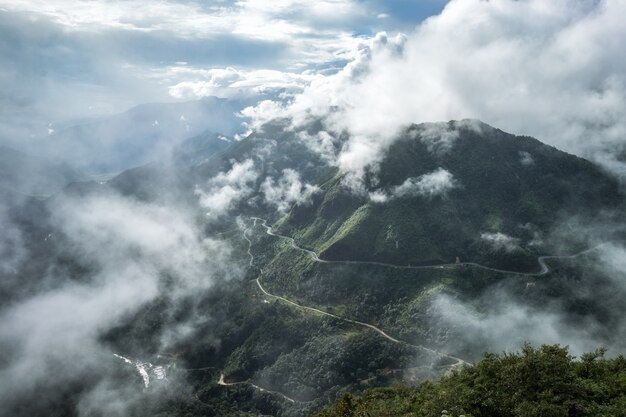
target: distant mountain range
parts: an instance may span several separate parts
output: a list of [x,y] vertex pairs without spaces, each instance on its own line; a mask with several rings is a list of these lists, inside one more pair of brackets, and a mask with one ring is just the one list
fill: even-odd
[[53,133],[42,143],[45,154],[54,160],[68,160],[72,165],[88,171],[97,173],[114,172],[142,165],[150,161],[163,158],[184,139],[203,133],[209,129],[217,134],[232,135],[241,130],[241,120],[236,114],[245,106],[242,102],[211,97],[200,100],[180,103],[160,103],[140,105],[120,114],[65,128]]
[[127,169],[143,165],[151,161],[163,159],[185,139],[202,134],[231,136],[243,130],[242,125],[243,120],[237,114],[250,103],[243,100],[222,99],[215,97],[208,97],[198,100],[174,103],[153,103],[140,105],[118,114],[90,119],[59,127],[51,127],[47,136],[7,142],[12,148],[53,161],[66,164],[74,169],[93,175],[117,173]]

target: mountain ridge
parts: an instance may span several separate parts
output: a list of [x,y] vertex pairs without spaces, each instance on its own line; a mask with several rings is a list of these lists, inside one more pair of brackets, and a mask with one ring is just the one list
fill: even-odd
[[[391,145],[375,174],[370,173],[364,180],[370,196],[354,194],[344,188],[340,171],[332,180],[318,186],[322,190],[310,207],[295,207],[277,225],[279,230],[295,237],[304,245],[316,249],[322,257],[329,259],[368,259],[403,264],[452,263],[458,257],[467,260],[477,256],[483,261],[487,255],[499,257],[506,251],[522,266],[530,266],[530,258],[541,250],[538,240],[547,238],[558,219],[573,213],[591,217],[603,210],[620,210],[624,201],[618,182],[590,162],[560,151],[533,138],[512,135],[484,124],[477,130],[466,121],[453,123],[412,125]],[[418,179],[444,170],[449,176],[450,188],[439,194],[406,194],[396,197],[389,194],[411,179]],[[385,201],[375,201],[370,194],[384,189]],[[431,134],[432,126],[446,127],[437,138]],[[441,135],[456,136],[448,143],[441,143]],[[380,247],[372,251],[365,248],[371,243]],[[408,252],[423,252],[422,256],[411,256]],[[437,234],[439,242],[428,237]],[[495,265],[507,266],[504,260]],[[456,238],[457,233],[464,236],[461,240]],[[440,152],[442,146],[451,147]]]
[[[617,183],[592,164],[531,139],[514,136],[493,128],[474,129],[475,121],[411,126],[392,144],[377,170],[367,171],[363,179],[365,192],[356,192],[343,182],[347,174],[323,159],[285,124],[274,124],[220,150],[205,146],[215,138],[211,133],[189,141],[181,159],[129,169],[106,182],[74,183],[48,202],[67,197],[72,205],[90,197],[131,200],[132,204],[188,210],[200,235],[232,249],[234,267],[242,269],[242,276],[198,294],[197,309],[171,305],[167,298],[154,300],[101,335],[113,351],[126,356],[172,363],[171,378],[180,376],[193,387],[193,395],[174,393],[166,408],[176,415],[183,409],[199,413],[214,405],[215,415],[229,415],[234,408],[292,417],[316,412],[346,391],[433,378],[453,363],[448,357],[476,360],[492,340],[467,339],[467,322],[441,313],[441,303],[448,300],[463,311],[463,319],[503,313],[493,303],[493,291],[510,288],[510,307],[522,302],[527,311],[561,303],[566,319],[579,323],[596,319],[607,324],[597,332],[609,340],[618,316],[623,314],[621,291],[600,268],[596,252],[572,259],[548,259],[549,271],[540,277],[515,273],[526,270],[536,272],[538,256],[555,253],[553,230],[573,210],[586,218],[622,208],[623,199]],[[208,219],[195,191],[247,161],[255,174],[224,217]],[[45,258],[72,272],[72,280],[89,280],[90,270],[78,254],[65,247],[63,232],[53,224],[46,225],[46,211],[42,209],[32,234],[39,242],[42,265],[33,265],[34,274],[46,270]],[[263,184],[284,174],[285,170],[297,171],[302,181],[319,189],[308,202],[299,200],[283,212],[267,201]],[[160,330],[198,316],[205,317],[195,329],[165,348],[177,355],[158,359]],[[289,241],[271,236],[252,217],[265,217],[278,233],[295,238],[298,244],[316,251],[322,259],[346,260],[350,262],[318,262],[307,252],[294,250]],[[394,268],[375,261],[416,265],[435,261],[455,264],[457,255],[460,262],[474,262],[509,270],[510,274],[464,264],[448,268]],[[245,381],[303,402],[284,404],[283,400],[244,383],[227,387],[217,384],[221,373],[229,381]],[[424,178],[453,184],[430,193]],[[516,239],[510,252],[502,241],[498,250],[492,244],[503,236]],[[529,199],[532,203],[528,213],[516,209]],[[28,282],[16,281],[17,291],[26,291]],[[589,242],[583,239],[570,245],[582,248]],[[522,224],[523,214],[533,219],[532,225]],[[307,132],[311,135],[324,128],[321,123]],[[188,374],[182,368],[208,370]],[[529,245],[538,237],[544,241],[541,245]],[[428,176],[445,170],[449,175]],[[446,353],[436,358],[429,351]],[[476,192],[490,182],[486,192]],[[6,297],[16,297],[13,287]],[[433,248],[420,252],[420,245]],[[417,234],[415,241],[405,239]]]

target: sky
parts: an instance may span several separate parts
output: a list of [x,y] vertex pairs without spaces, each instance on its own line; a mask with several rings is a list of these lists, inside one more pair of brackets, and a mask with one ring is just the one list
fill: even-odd
[[337,159],[342,169],[356,171],[377,163],[399,128],[411,123],[445,121],[453,119],[478,119],[512,133],[528,135],[566,151],[596,161],[625,181],[626,171],[623,161],[626,150],[626,60],[623,53],[626,31],[621,18],[626,13],[624,1],[616,0],[412,0],[325,0],[312,3],[304,0],[124,1],[0,0],[0,141],[18,145],[90,117],[119,113],[141,103],[195,100],[212,95],[251,107],[242,112],[256,126],[274,117],[291,117],[296,125],[310,117],[325,118],[331,123],[330,135],[346,130],[353,136]]
[[276,117],[290,117],[296,129],[315,119],[323,119],[331,135],[348,132],[351,138],[342,148],[336,162],[344,171],[355,174],[357,180],[366,169],[375,168],[402,128],[413,123],[476,119],[511,133],[532,136],[550,145],[598,163],[622,181],[626,180],[626,60],[622,51],[626,40],[626,28],[621,19],[626,13],[626,3],[618,0],[558,0],[547,2],[540,0],[451,0],[439,14],[429,17],[411,30],[399,32],[379,32],[357,48],[352,59],[336,74],[317,77],[287,104],[266,101],[244,113],[256,120],[257,126]]
[[410,30],[425,18],[440,11],[446,5],[444,0],[396,0],[385,2],[366,0],[325,0],[311,3],[303,0],[261,1],[257,0],[161,1],[55,0],[43,2],[35,0],[0,0],[0,87],[3,92],[0,98],[2,135],[23,134],[17,127],[45,125],[105,114],[117,113],[140,103],[188,100],[207,95],[232,96],[234,87],[225,92],[223,86],[237,80],[241,89],[296,88],[308,83],[314,75],[333,73],[353,59],[355,48],[378,32]]

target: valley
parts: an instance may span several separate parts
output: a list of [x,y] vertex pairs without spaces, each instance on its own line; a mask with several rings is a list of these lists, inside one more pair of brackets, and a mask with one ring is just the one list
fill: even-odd
[[[106,348],[122,359],[98,364],[116,381],[120,395],[132,395],[150,402],[150,411],[184,416],[185,411],[196,415],[242,416],[263,414],[286,417],[314,414],[346,394],[399,384],[414,388],[424,382],[469,372],[466,369],[478,366],[485,351],[516,350],[525,343],[566,343],[577,340],[584,327],[593,329],[588,342],[573,348],[587,351],[599,345],[610,345],[619,352],[623,291],[610,273],[611,263],[605,257],[623,238],[619,228],[589,227],[589,233],[572,235],[567,219],[584,218],[588,223],[620,224],[623,200],[614,181],[586,162],[524,137],[516,137],[484,125],[478,131],[466,123],[452,122],[437,127],[459,133],[454,145],[463,149],[471,143],[462,161],[450,154],[430,154],[421,131],[431,127],[411,126],[398,137],[399,149],[392,148],[381,163],[380,180],[364,195],[344,185],[345,174],[320,160],[279,123],[196,161],[178,159],[126,171],[104,183],[73,183],[51,199],[38,200],[38,217],[22,216],[24,234],[37,243],[38,262],[31,266],[31,278],[55,264],[72,272],[67,285],[95,285],[103,268],[95,255],[120,244],[106,239],[100,244],[101,232],[91,232],[92,223],[111,228],[106,211],[89,218],[88,229],[98,245],[84,253],[78,246],[68,251],[76,230],[59,221],[58,209],[77,207],[76,218],[90,215],[94,207],[113,203],[129,217],[146,210],[162,222],[151,229],[169,228],[171,223],[186,233],[164,246],[157,241],[130,241],[115,259],[136,259],[139,265],[160,265],[156,270],[147,269],[159,289],[156,296],[118,319],[97,337]],[[501,152],[505,167],[485,161],[484,170],[502,170],[489,195],[472,196],[487,180],[475,175],[469,162],[474,154]],[[438,195],[419,194],[420,180],[428,176],[438,164],[453,175],[455,186]],[[299,191],[309,190],[308,200],[280,202],[282,181]],[[500,192],[532,203],[532,213],[513,211]],[[517,178],[520,151],[536,155],[533,167],[522,166],[528,178]],[[182,241],[193,256],[163,263]],[[550,172],[557,162],[577,175],[576,185],[559,174]],[[223,212],[216,196],[231,195],[234,189],[244,197],[232,200]],[[191,214],[184,227],[167,217],[170,212]],[[559,187],[543,186],[538,178],[558,174]],[[3,291],[7,294],[26,290],[27,280]],[[415,192],[391,197],[406,182]],[[180,292],[193,270],[191,292]],[[304,159],[309,162],[306,169],[291,175]],[[82,397],[82,389],[59,394]],[[372,192],[386,193],[388,201],[380,201]],[[267,132],[283,141],[280,149]],[[86,390],[96,389],[96,380],[85,385]],[[394,160],[412,154],[408,163]],[[197,283],[211,281],[200,291]],[[121,233],[115,224],[110,233]],[[80,240],[88,248],[95,243]]]

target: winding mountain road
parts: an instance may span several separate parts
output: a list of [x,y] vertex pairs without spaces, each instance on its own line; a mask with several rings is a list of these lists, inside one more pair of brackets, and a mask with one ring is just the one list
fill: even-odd
[[[450,269],[462,266],[470,266],[498,273],[526,276],[542,276],[551,271],[545,260],[554,259],[572,259],[582,256],[599,248],[602,244],[596,246],[571,255],[547,255],[536,258],[540,267],[540,272],[525,272],[505,270],[491,267],[472,262],[418,266],[406,265],[399,265],[381,262],[371,261],[325,260],[320,258],[316,252],[299,246],[292,237],[279,234],[274,232],[265,219],[257,217],[250,217],[254,222],[252,227],[256,226],[258,221],[261,221],[261,225],[266,229],[266,234],[289,241],[293,248],[307,254],[316,262],[331,264],[358,265],[369,265],[380,266],[398,269],[410,269],[414,270],[429,269]],[[454,364],[448,365],[450,369],[462,366],[472,366],[471,363],[459,358],[422,345],[416,345],[394,338],[381,329],[372,324],[337,315],[312,307],[300,304],[285,297],[270,293],[264,288],[259,277],[255,281],[260,291],[267,297],[275,299],[302,310],[329,317],[349,323],[367,328],[376,332],[381,336],[393,343],[406,345],[422,350],[439,357],[453,360]],[[225,381],[224,373],[220,373],[218,385],[225,386],[231,386],[241,384],[248,384],[260,391],[276,395],[292,403],[297,401],[280,392],[267,390],[249,381],[242,381],[229,383]],[[250,228],[246,228],[243,232],[243,237],[248,243],[247,253],[250,258],[249,265],[254,266],[254,256],[251,251],[252,247],[252,242],[248,235]]]
[[[231,386],[242,385],[246,384],[251,386],[257,390],[266,393],[278,396],[292,403],[301,402],[290,397],[280,392],[267,389],[253,383],[249,380],[240,381],[232,382],[226,382],[224,373],[220,371],[220,376],[217,382],[218,385],[223,386]],[[211,366],[206,367],[194,368],[178,368],[178,370],[188,372],[202,371],[213,370],[217,370],[218,368]],[[196,392],[195,399],[204,404],[209,406],[211,405],[206,403],[200,400]]]
[[[253,266],[253,263],[254,257],[251,252],[252,243],[248,236],[247,237],[247,233],[249,230],[248,228],[244,230],[243,235],[244,239],[248,242],[248,248],[247,252],[250,257],[250,259],[249,266]],[[255,217],[253,227],[255,227],[257,222],[256,218]]]
[[471,363],[443,352],[440,352],[422,345],[417,345],[399,340],[391,336],[381,329],[371,324],[336,315],[319,309],[299,304],[284,297],[269,293],[262,285],[258,277],[255,281],[263,294],[269,297],[280,300],[297,308],[337,319],[346,322],[368,328],[375,331],[383,337],[392,342],[397,344],[401,344],[413,347],[430,353],[440,357],[455,360],[454,364],[450,365],[451,368],[458,367],[462,365],[467,365],[471,366]]
[[[427,347],[422,345],[417,345],[402,341],[391,336],[381,329],[372,324],[333,314],[316,308],[299,304],[287,298],[268,292],[263,286],[259,277],[255,281],[261,292],[268,297],[279,300],[299,309],[334,318],[342,321],[371,329],[386,339],[397,344],[401,344],[422,350],[439,357],[453,360],[456,362],[449,366],[452,368],[467,365],[471,366],[471,363],[457,357]],[[253,217],[254,222],[253,227],[257,225],[257,220],[261,220],[268,234],[289,240],[294,248],[305,252],[311,255],[316,261],[324,263],[336,263],[333,261],[325,261],[320,259],[315,252],[299,247],[292,238],[276,234],[271,231],[271,227],[267,226],[266,221],[263,219]],[[250,262],[251,266],[254,262],[254,257],[251,252],[251,242],[246,235],[249,229],[245,229],[243,233],[249,243],[248,253],[251,257]],[[348,261],[350,263],[360,263]]]
[[[299,246],[292,237],[279,234],[274,232],[271,226],[267,225],[267,220],[257,217],[251,217],[254,222],[252,227],[256,226],[258,220],[265,229],[267,234],[288,241],[294,249],[306,253],[316,262],[331,264],[358,265],[372,265],[400,269],[422,270],[427,269],[457,268],[461,266],[470,266],[498,273],[526,276],[542,276],[551,271],[545,260],[554,259],[572,259],[582,256],[599,248],[602,244],[593,247],[571,255],[546,255],[536,258],[540,267],[540,272],[525,272],[505,270],[491,267],[472,262],[419,266],[401,265],[372,261],[322,260],[316,252]],[[312,307],[299,304],[284,297],[272,294],[264,288],[259,277],[255,281],[258,287],[264,295],[284,302],[297,308],[323,315],[371,329],[393,343],[403,344],[420,349],[443,358],[451,359],[455,361],[451,368],[472,364],[462,359],[421,345],[417,345],[396,339],[381,329],[371,324],[340,316]],[[254,258],[251,252],[252,241],[247,237],[247,232],[251,229],[244,229],[244,238],[249,242],[248,253],[250,260],[249,265],[253,266]]]
[[540,272],[528,272],[514,271],[495,268],[483,265],[473,262],[465,262],[418,266],[412,265],[402,265],[373,261],[328,260],[321,259],[317,253],[311,250],[299,246],[292,237],[279,234],[274,232],[265,219],[254,217],[250,217],[255,221],[254,226],[258,220],[260,220],[268,235],[280,238],[289,241],[293,248],[302,252],[309,254],[314,261],[322,263],[333,264],[358,265],[369,265],[380,266],[398,269],[422,270],[427,269],[450,269],[465,266],[470,266],[490,271],[499,273],[533,277],[540,276],[547,274],[550,270],[545,261],[551,259],[573,259],[584,255],[595,250],[604,245],[602,244],[584,250],[575,254],[567,255],[546,255],[536,258],[540,267]]

